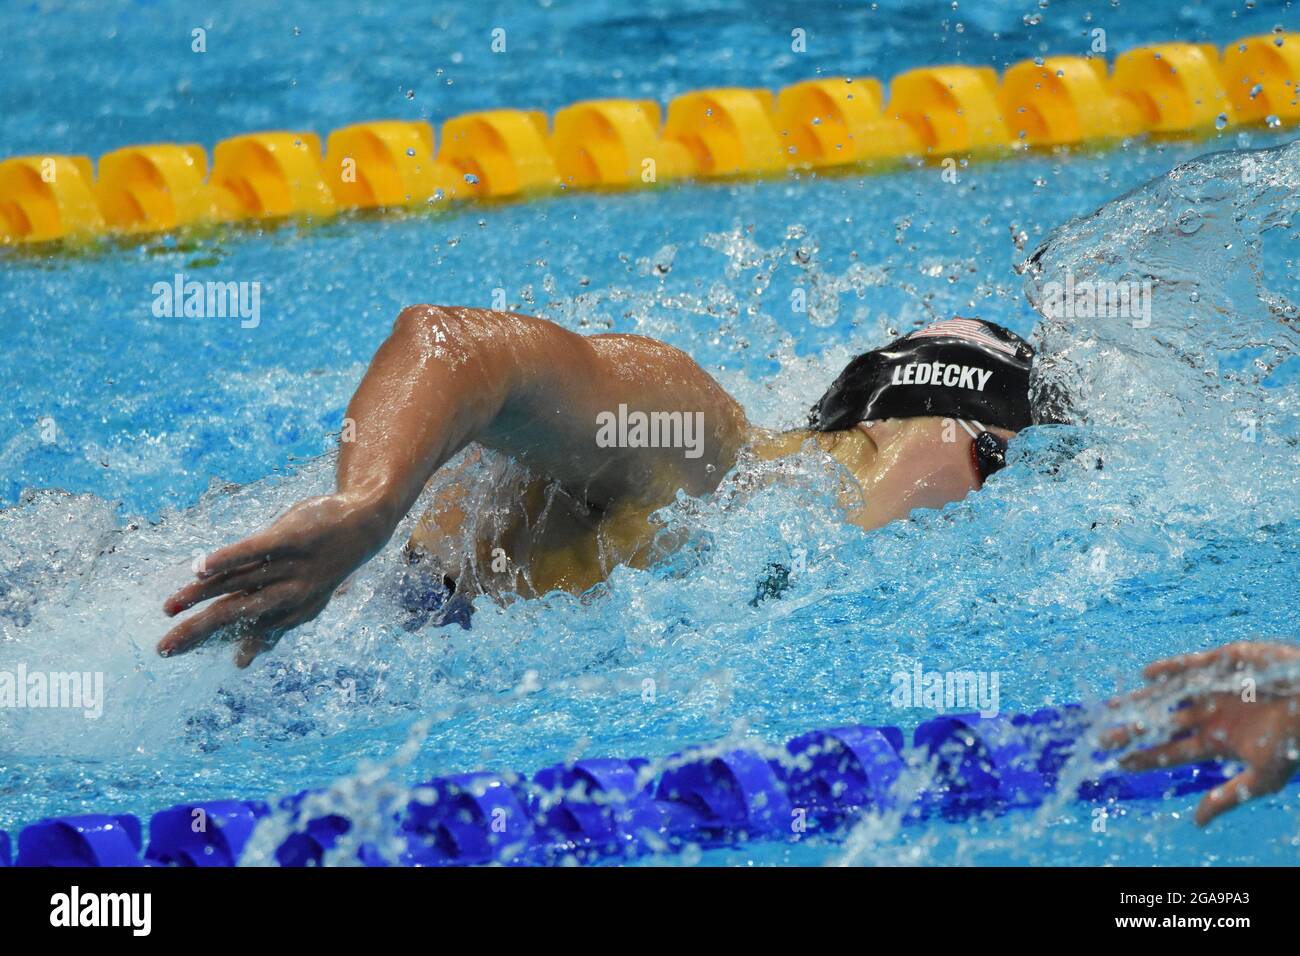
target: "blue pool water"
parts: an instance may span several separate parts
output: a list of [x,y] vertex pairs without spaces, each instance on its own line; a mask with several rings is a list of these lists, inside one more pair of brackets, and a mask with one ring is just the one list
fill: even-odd
[[[890,707],[890,674],[912,668],[999,671],[1003,713],[1114,694],[1154,657],[1249,637],[1295,638],[1297,498],[1300,149],[1285,131],[1228,131],[1201,142],[1134,141],[1118,151],[1032,155],[963,169],[952,186],[932,167],[554,199],[89,247],[75,252],[0,252],[0,602],[0,669],[103,671],[107,687],[103,715],[0,709],[0,829],[55,813],[152,810],[186,799],[268,797],[351,777],[361,761],[390,761],[415,726],[427,736],[395,780],[480,768],[530,770],[575,756],[664,756],[695,742],[770,746],[809,728],[849,723],[914,725],[933,714]],[[512,305],[580,330],[649,333],[690,351],[767,426],[793,426],[850,355],[934,317],[978,313],[1041,341],[1078,402],[1079,425],[1029,430],[1013,446],[1011,467],[968,500],[867,535],[842,524],[825,461],[801,458],[782,482],[748,495],[745,466],[710,500],[678,502],[662,518],[686,528],[697,545],[653,571],[618,570],[602,594],[480,606],[473,630],[402,631],[391,595],[402,532],[326,611],[246,672],[235,672],[226,646],[163,662],[151,650],[167,626],[159,604],[187,576],[193,555],[241,537],[330,482],[334,441],[347,400],[401,305],[423,301],[488,305],[499,287]],[[711,84],[777,85],[815,75],[888,75],[941,59],[999,66],[1041,53],[1083,52],[1093,25],[1105,27],[1111,51],[1168,38],[1218,43],[1300,23],[1296,11],[1274,4],[879,4],[675,3],[651,14],[620,3],[479,4],[429,11],[407,4],[285,3],[213,14],[197,3],[8,4],[0,12],[0,152],[99,152],[134,141],[216,139],[249,129],[285,126],[320,130],[368,117],[433,117],[499,105],[554,107],[595,94],[660,97]],[[847,835],[670,856],[666,863],[1295,863],[1300,843],[1295,787],[1195,831],[1191,798],[1123,807],[1101,834],[1083,804],[959,824],[867,819]],[[1044,282],[1068,269],[1078,278],[1151,279],[1155,289],[1149,329],[1107,319],[1043,323],[1034,307]],[[151,287],[180,271],[191,278],[261,282],[261,323],[247,330],[236,320],[156,319]],[[766,564],[806,550],[808,568],[782,600],[748,606]],[[188,52],[193,27],[208,28],[208,54]],[[489,53],[489,30],[507,29],[508,54]],[[790,53],[789,33],[807,29],[809,53]],[[791,312],[792,289],[808,292],[808,314]]]

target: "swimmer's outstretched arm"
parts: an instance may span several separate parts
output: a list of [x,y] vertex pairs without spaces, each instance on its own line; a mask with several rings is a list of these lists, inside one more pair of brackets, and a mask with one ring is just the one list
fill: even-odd
[[[175,593],[163,605],[169,617],[216,597],[217,601],[170,630],[157,646],[163,656],[191,650],[220,629],[233,627],[240,643],[235,662],[243,668],[287,631],[318,616],[342,581],[383,548],[434,472],[469,443],[474,441],[514,457],[599,508],[639,499],[669,500],[678,487],[696,495],[712,489],[748,436],[744,414],[732,398],[685,353],[652,339],[627,335],[579,336],[543,319],[490,311],[425,305],[403,309],[349,405],[345,425],[355,439],[340,445],[335,493],[299,502],[265,531],[207,556],[195,581]],[[597,415],[618,413],[621,404],[629,411],[703,413],[700,454],[686,456],[681,448],[598,447]]]
[[[1246,699],[1238,691],[1194,694],[1170,716],[1177,733],[1172,741],[1129,754],[1120,762],[1129,770],[1148,770],[1213,759],[1235,760],[1246,764],[1241,773],[1207,793],[1196,810],[1195,821],[1202,826],[1243,802],[1281,790],[1300,767],[1300,695],[1292,685],[1260,690]],[[1173,657],[1148,665],[1142,673],[1154,685],[1136,693],[1131,699],[1141,700],[1154,695],[1160,682],[1183,678],[1201,672],[1258,676],[1274,665],[1300,661],[1300,646],[1260,642],[1239,642],[1205,652]],[[1142,723],[1111,730],[1104,742],[1112,748],[1125,747],[1148,730]]]

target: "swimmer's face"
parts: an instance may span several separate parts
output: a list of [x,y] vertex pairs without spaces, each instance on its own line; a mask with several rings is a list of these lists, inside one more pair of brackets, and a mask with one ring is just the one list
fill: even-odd
[[[973,453],[974,441],[954,418],[919,417],[904,419],[889,419],[860,426],[874,446],[874,453],[862,456],[851,469],[862,487],[865,507],[851,517],[854,522],[865,527],[877,527],[899,518],[904,518],[916,508],[938,509],[951,502],[960,500],[983,485]],[[987,428],[1003,440],[1010,440],[1017,432],[998,428]]]

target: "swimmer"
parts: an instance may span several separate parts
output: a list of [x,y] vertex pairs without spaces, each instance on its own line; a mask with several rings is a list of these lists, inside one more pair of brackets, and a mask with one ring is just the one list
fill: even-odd
[[[422,305],[403,309],[346,410],[355,439],[340,443],[335,493],[299,502],[264,531],[207,556],[196,577],[163,604],[168,616],[214,601],[167,632],[157,647],[163,656],[189,651],[220,631],[234,632],[237,666],[245,667],[289,630],[318,616],[347,577],[381,550],[436,472],[469,445],[496,451],[522,466],[517,506],[493,517],[491,538],[462,547],[464,523],[477,506],[466,497],[466,482],[447,482],[407,543],[408,560],[460,602],[486,591],[536,596],[557,589],[580,593],[603,580],[616,564],[644,567],[653,558],[651,514],[682,492],[696,497],[713,492],[744,449],[763,461],[794,454],[810,444],[833,457],[862,489],[846,519],[868,530],[962,498],[1003,465],[1008,440],[1031,423],[1029,376],[1034,351],[1024,340],[994,323],[962,317],[939,322],[853,359],[812,409],[807,427],[777,434],[750,426],[740,405],[684,352],[653,339],[624,333],[582,336],[540,318],[469,308]],[[508,555],[510,570],[491,588],[467,570],[486,567],[484,548]],[[457,467],[471,468],[475,449]]]
[[[1244,762],[1244,770],[1224,784],[1209,791],[1198,806],[1194,820],[1200,827],[1243,802],[1280,791],[1300,768],[1300,691],[1293,680],[1277,686],[1260,681],[1257,692],[1244,699],[1239,689],[1191,694],[1171,716],[1177,734],[1171,741],[1126,755],[1120,762],[1126,769],[1142,771],[1216,759]],[[1142,672],[1151,685],[1127,699],[1140,702],[1159,692],[1162,684],[1199,675],[1264,677],[1269,667],[1300,662],[1300,647],[1279,643],[1239,642],[1205,652],[1179,656],[1151,663]],[[1149,731],[1145,724],[1135,723],[1110,731],[1103,741],[1113,749],[1123,748]]]

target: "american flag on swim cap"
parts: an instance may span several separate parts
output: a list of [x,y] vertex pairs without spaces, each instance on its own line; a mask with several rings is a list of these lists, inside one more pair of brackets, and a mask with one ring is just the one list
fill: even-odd
[[910,339],[930,337],[955,337],[977,343],[1012,356],[1017,354],[1016,346],[998,339],[992,335],[985,324],[979,320],[959,317],[938,322],[910,334],[906,338]]

